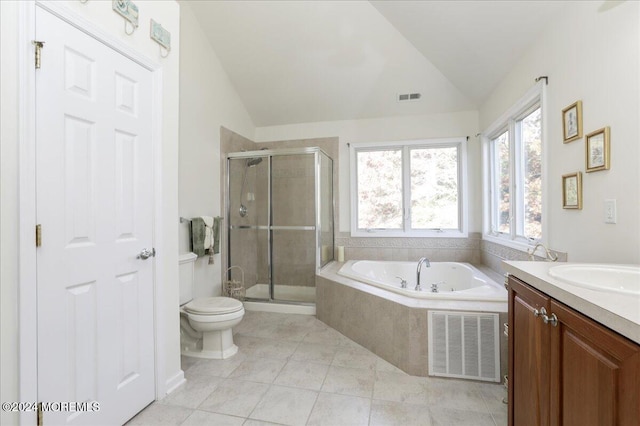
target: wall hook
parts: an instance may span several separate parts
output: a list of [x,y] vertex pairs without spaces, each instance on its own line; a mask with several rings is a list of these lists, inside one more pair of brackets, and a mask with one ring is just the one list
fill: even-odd
[[150,22],[150,38],[159,44],[160,48],[160,56],[165,59],[169,54],[171,50],[171,36],[170,32],[163,28],[162,25],[151,19]]
[[[160,52],[160,56],[163,58],[165,58],[169,56],[170,51],[171,50],[163,47],[164,46],[159,46]],[[165,52],[167,53],[164,53]]]
[[[117,13],[124,18],[124,32],[128,35],[132,35],[138,27],[138,23],[139,13],[138,7],[130,0],[113,0],[112,5],[113,11]],[[128,27],[127,22],[131,24],[131,30],[129,31]]]
[[126,20],[124,20],[124,30],[125,34],[130,35],[132,35],[135,31],[136,28],[135,27],[132,23],[131,25],[131,30],[129,33],[128,29],[128,25],[126,25],[130,22]]

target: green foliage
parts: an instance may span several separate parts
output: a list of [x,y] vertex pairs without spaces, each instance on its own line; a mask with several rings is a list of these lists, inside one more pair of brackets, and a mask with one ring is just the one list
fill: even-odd
[[358,183],[358,228],[377,228],[398,229],[402,228],[402,150],[387,150],[384,151],[358,152],[357,157]]
[[[416,148],[410,151],[410,165],[411,197],[410,201],[411,215],[411,225],[412,229],[458,228],[458,149],[454,147]],[[357,153],[358,183],[358,228],[369,228],[403,229],[403,212],[402,151],[398,149],[381,151],[362,151]]]

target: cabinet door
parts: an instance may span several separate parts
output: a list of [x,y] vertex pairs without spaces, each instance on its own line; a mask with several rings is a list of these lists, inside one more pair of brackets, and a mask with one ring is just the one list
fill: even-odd
[[508,392],[509,410],[509,425],[524,426],[545,426],[549,424],[549,349],[550,327],[542,322],[542,318],[534,316],[534,311],[544,308],[548,311],[550,304],[548,297],[532,289],[517,279],[509,277],[509,388]]
[[630,341],[588,318],[557,302],[551,301],[551,310],[558,318],[557,327],[551,327],[551,425],[578,426],[639,425],[640,418],[640,347]]

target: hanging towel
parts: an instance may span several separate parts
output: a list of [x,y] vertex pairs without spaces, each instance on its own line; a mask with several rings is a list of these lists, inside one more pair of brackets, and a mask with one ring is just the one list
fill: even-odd
[[206,228],[204,220],[200,217],[193,217],[191,223],[191,234],[192,246],[191,250],[199,257],[205,256],[206,252],[204,243],[205,241],[205,228]]
[[213,242],[213,229],[214,221],[213,217],[209,216],[201,216],[201,218],[204,222],[205,226],[205,238],[203,242],[205,250],[212,248]]
[[217,255],[220,251],[220,230],[222,218],[222,217],[217,216],[219,217],[215,217],[214,221],[213,232],[213,253]]
[[208,264],[214,264],[213,249],[213,234],[214,218],[209,216],[201,216],[205,224],[205,237],[204,244],[205,252],[209,255]]

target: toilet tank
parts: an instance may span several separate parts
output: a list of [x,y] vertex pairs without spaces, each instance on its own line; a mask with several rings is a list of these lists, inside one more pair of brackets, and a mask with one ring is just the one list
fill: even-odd
[[197,259],[197,255],[193,253],[187,253],[179,256],[179,281],[180,301],[180,305],[187,303],[193,299],[194,279],[194,270],[195,260]]

